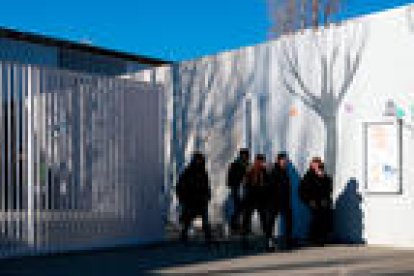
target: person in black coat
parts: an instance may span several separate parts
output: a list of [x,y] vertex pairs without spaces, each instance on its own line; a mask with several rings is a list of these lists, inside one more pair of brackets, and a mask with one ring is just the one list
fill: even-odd
[[248,171],[245,178],[244,182],[245,188],[245,194],[243,216],[243,237],[250,233],[251,229],[251,220],[253,212],[256,210],[258,211],[260,219],[263,232],[265,232],[266,226],[266,189],[268,177],[268,172],[266,167],[266,163],[265,156],[261,154],[257,154],[254,163]]
[[227,177],[227,185],[230,190],[230,196],[233,203],[233,212],[231,216],[230,226],[233,232],[239,230],[240,226],[240,218],[242,211],[242,206],[241,185],[244,178],[249,167],[249,153],[248,149],[241,149],[237,158],[229,167]]
[[286,152],[282,152],[277,155],[276,161],[272,168],[269,179],[268,191],[267,193],[269,197],[268,209],[268,213],[267,236],[269,240],[269,249],[273,248],[272,239],[274,228],[275,220],[279,212],[283,221],[283,226],[280,246],[284,249],[289,249],[292,245],[292,215],[291,192],[291,182],[289,176],[288,169],[289,161]]
[[329,241],[329,236],[332,229],[332,181],[331,177],[327,175],[324,169],[324,164],[320,158],[317,157],[312,159],[309,169],[304,176],[300,184],[299,191],[301,199],[311,210],[311,215],[310,238],[311,242],[319,245],[323,245]]
[[211,237],[208,215],[208,204],[211,197],[211,193],[208,174],[205,167],[205,158],[203,154],[197,152],[193,156],[192,160],[188,166],[180,176],[177,185],[177,195],[182,212],[181,215],[181,223],[183,224],[181,237],[184,242],[188,239],[188,230],[193,220],[198,216],[202,216],[202,223],[206,241],[210,241]]

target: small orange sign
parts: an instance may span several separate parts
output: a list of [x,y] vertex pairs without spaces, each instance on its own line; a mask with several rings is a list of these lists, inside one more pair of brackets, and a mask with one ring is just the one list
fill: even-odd
[[294,106],[290,108],[289,112],[289,116],[294,117],[298,116],[299,114],[299,113],[298,109]]

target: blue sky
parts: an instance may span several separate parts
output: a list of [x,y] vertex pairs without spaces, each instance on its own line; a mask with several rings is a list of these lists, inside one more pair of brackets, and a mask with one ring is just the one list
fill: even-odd
[[[18,1],[3,0],[1,4],[0,13],[0,25],[24,31],[30,31],[75,41],[87,40],[96,45],[137,54],[146,55],[171,60],[185,60],[225,50],[253,44],[266,40],[269,25],[269,21],[266,7],[266,0],[211,0],[207,1],[197,0],[99,0],[72,0],[68,1],[60,0],[34,0]],[[348,0],[349,7],[347,16],[355,16],[414,2],[412,0]]]

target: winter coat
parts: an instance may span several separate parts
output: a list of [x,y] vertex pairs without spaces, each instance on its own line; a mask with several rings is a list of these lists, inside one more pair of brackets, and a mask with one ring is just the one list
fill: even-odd
[[195,164],[190,164],[184,171],[180,176],[178,181],[176,190],[178,199],[181,205],[185,206],[189,206],[192,208],[203,208],[207,205],[209,201],[211,196],[211,192],[209,184],[209,178],[207,172],[204,168],[200,168],[194,165]]
[[267,192],[270,204],[278,208],[290,208],[291,204],[291,185],[289,176],[287,168],[283,169],[275,163],[269,176]]
[[237,160],[231,163],[228,170],[227,179],[227,185],[230,189],[234,189],[239,188],[246,174],[248,166],[249,165],[244,163],[239,159],[237,159]]
[[321,176],[317,175],[314,171],[309,170],[304,176],[300,183],[299,192],[300,197],[302,201],[306,204],[312,209],[316,210],[321,209],[328,209],[332,208],[332,178],[325,174]]

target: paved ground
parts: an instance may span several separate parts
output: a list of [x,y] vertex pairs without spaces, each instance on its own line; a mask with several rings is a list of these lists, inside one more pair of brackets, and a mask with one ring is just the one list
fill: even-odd
[[100,252],[23,258],[0,261],[0,275],[146,275],[157,275],[164,274],[181,275],[186,273],[196,275],[204,274],[221,275],[241,274],[250,275],[389,275],[414,275],[414,251],[350,246],[331,246],[323,248],[303,248],[288,252],[264,253],[260,245],[256,246],[256,241],[250,249],[246,250],[237,243],[233,242],[226,245],[214,245],[209,248],[200,243],[191,243],[185,246],[177,243],[170,243],[166,245],[147,248],[126,248]]

